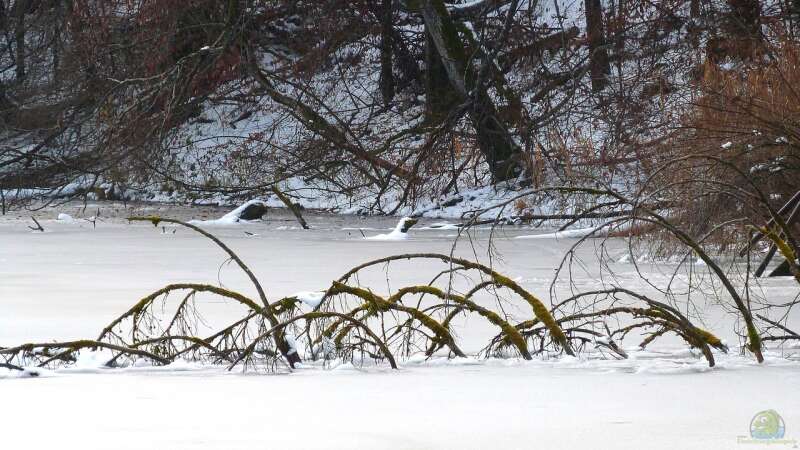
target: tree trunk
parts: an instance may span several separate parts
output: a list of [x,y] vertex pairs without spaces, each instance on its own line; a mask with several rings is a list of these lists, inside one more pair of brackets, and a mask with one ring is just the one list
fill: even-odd
[[627,6],[625,0],[619,0],[616,5],[612,1],[612,8],[610,12],[610,17],[611,17],[607,32],[609,41],[614,43],[613,44],[615,59],[618,63],[624,58],[626,32],[627,12]]
[[379,85],[384,105],[389,105],[395,94],[395,86],[392,68],[393,31],[392,14],[392,0],[383,0],[380,12],[381,22],[380,61],[381,67]]
[[511,137],[505,125],[499,120],[496,107],[486,91],[472,92],[475,75],[467,63],[466,51],[456,28],[442,0],[426,0],[421,2],[421,9],[427,32],[434,44],[447,74],[450,85],[462,102],[471,101],[469,114],[477,135],[478,145],[486,160],[494,180],[501,181],[517,176],[521,171],[519,156],[522,152]]
[[403,76],[402,81],[403,85],[414,84],[417,86],[422,86],[422,78],[416,58],[411,53],[403,40],[403,35],[392,27],[393,39],[392,38],[393,49],[393,54],[396,63]]
[[16,45],[15,54],[15,72],[17,82],[21,82],[26,77],[25,64],[25,56],[26,52],[25,39],[26,30],[25,29],[25,17],[28,6],[28,0],[17,0],[14,5],[14,13],[16,21],[15,28],[15,41]]
[[797,33],[798,29],[800,26],[800,0],[790,0],[788,7],[792,26],[791,27],[793,33]]
[[4,2],[0,1],[0,34],[4,35],[7,30],[7,15],[5,6]]
[[693,48],[697,49],[700,45],[700,37],[701,29],[699,21],[701,16],[700,5],[700,0],[691,0],[690,5],[690,14],[691,22],[688,31],[690,42]]
[[590,54],[590,72],[592,87],[592,91],[597,92],[602,91],[607,83],[607,76],[610,72],[608,52],[605,46],[605,39],[603,27],[602,10],[602,5],[601,0],[585,0],[585,14],[588,45]]
[[61,81],[60,70],[61,54],[63,43],[63,29],[65,25],[65,8],[61,1],[55,3],[54,8],[55,12],[53,41],[52,52],[52,81],[55,86],[59,86]]
[[425,49],[425,110],[426,120],[432,124],[438,124],[444,121],[450,113],[459,104],[459,96],[451,86],[448,74],[442,62],[435,44],[429,33],[426,32]]
[[[0,80],[0,127],[4,127],[6,124],[6,116],[10,111],[10,104],[6,95],[6,88],[4,83]],[[7,30],[7,16],[4,2],[0,1],[0,34],[5,34]],[[0,193],[2,193],[1,189]]]
[[743,59],[751,59],[754,55],[755,50],[759,47],[761,42],[760,22],[761,10],[759,0],[728,0],[729,11],[727,31],[730,39],[735,45],[732,52]]

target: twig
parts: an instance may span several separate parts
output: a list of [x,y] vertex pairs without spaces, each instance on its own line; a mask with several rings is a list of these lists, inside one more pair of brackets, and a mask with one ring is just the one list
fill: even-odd
[[42,232],[46,231],[44,229],[34,216],[31,216],[31,218],[34,222],[36,225],[36,227],[34,227],[28,226],[28,228],[34,231],[38,231]]
[[791,330],[777,322],[771,320],[759,314],[756,314],[756,317],[768,323],[797,338],[800,338],[800,334]]

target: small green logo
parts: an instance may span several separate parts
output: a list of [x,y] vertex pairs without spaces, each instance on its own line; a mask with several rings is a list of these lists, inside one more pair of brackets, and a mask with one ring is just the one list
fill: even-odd
[[750,434],[753,439],[763,440],[778,439],[782,439],[785,434],[785,425],[782,417],[774,410],[766,410],[757,413],[750,422]]

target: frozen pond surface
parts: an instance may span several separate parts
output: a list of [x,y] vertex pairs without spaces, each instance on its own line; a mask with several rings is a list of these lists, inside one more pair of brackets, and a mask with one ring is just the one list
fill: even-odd
[[[770,351],[766,364],[758,367],[749,356],[738,357],[730,318],[708,298],[702,324],[732,345],[732,355],[717,355],[718,367],[711,369],[674,339],[625,361],[562,358],[527,362],[508,360],[405,361],[397,373],[381,367],[323,369],[312,365],[289,375],[244,374],[191,366],[113,370],[89,369],[46,373],[37,378],[17,378],[0,369],[0,429],[4,448],[136,449],[375,448],[665,448],[727,449],[760,447],[737,443],[737,436],[749,436],[749,421],[758,410],[777,409],[786,423],[786,437],[800,440],[800,350],[788,348]],[[120,218],[131,211],[101,203],[82,212],[76,204],[36,213],[46,232],[31,232],[29,215],[0,216],[0,345],[94,337],[104,325],[145,295],[171,282],[212,283],[254,294],[247,281],[213,244],[189,230],[128,223]],[[299,291],[321,290],[358,263],[398,253],[431,252],[450,253],[457,230],[424,229],[437,221],[428,219],[413,228],[409,240],[373,241],[362,238],[392,230],[397,219],[307,215],[312,231],[299,230],[290,215],[272,212],[264,223],[209,228],[239,254],[257,274],[272,301]],[[492,265],[546,301],[555,268],[574,239],[513,239],[536,231],[508,227],[493,237],[497,256]],[[391,288],[427,281],[441,266],[425,262],[392,266]],[[216,208],[137,207],[135,214],[159,214],[183,219],[220,217],[224,211]],[[455,255],[487,262],[489,230],[479,230],[457,244]],[[600,287],[599,268],[591,266],[596,244],[590,243],[578,253],[590,265],[574,272],[573,285],[580,290]],[[458,330],[466,352],[478,351],[491,331],[463,322]],[[762,285],[763,295],[790,300],[797,292],[797,285],[788,279],[772,279]],[[617,281],[632,289],[647,290],[631,264],[614,263]],[[377,271],[359,281],[379,291],[388,290],[386,277]],[[669,267],[646,266],[646,275],[656,282],[669,280]],[[624,242],[607,242],[607,251],[614,260],[626,253]],[[102,211],[95,227],[80,217],[94,215],[98,206]],[[234,317],[239,313],[219,305],[218,315]],[[75,220],[55,220],[59,213],[69,213]],[[568,284],[557,284],[558,295],[567,294]]]

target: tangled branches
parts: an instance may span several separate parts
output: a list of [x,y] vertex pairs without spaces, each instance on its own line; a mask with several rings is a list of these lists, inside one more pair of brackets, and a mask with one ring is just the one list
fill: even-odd
[[[310,301],[293,295],[270,303],[255,275],[235,253],[215,236],[193,225],[176,220],[153,217],[131,217],[132,221],[168,222],[188,227],[215,242],[246,273],[258,292],[258,301],[233,290],[207,284],[193,283],[170,284],[146,296],[106,326],[95,339],[64,342],[34,343],[0,349],[0,363],[4,368],[21,370],[31,366],[55,368],[75,364],[82,349],[107,351],[106,367],[122,367],[138,364],[168,365],[181,359],[209,364],[290,370],[300,362],[341,360],[385,362],[397,369],[397,357],[445,355],[449,357],[466,357],[469,353],[462,349],[452,323],[466,315],[477,315],[500,331],[477,355],[532,359],[534,355],[561,352],[571,355],[590,344],[612,350],[617,356],[628,357],[614,342],[635,329],[656,328],[645,337],[642,347],[670,331],[701,351],[712,367],[715,363],[709,347],[727,350],[717,337],[693,324],[674,307],[621,288],[583,293],[550,308],[518,283],[482,264],[444,254],[420,253],[391,256],[358,265],[333,282],[309,312],[302,312],[301,305]],[[386,298],[359,284],[359,275],[371,269],[423,260],[434,261],[448,266],[427,284],[402,287]],[[200,313],[213,297],[243,309],[242,317],[218,329],[211,328]],[[559,307],[587,296],[605,296],[603,309],[555,317]],[[604,319],[630,316],[626,324],[612,332]],[[526,308],[514,308],[513,298],[522,299]],[[635,302],[622,304],[620,294]],[[447,275],[447,287],[437,286]]]

